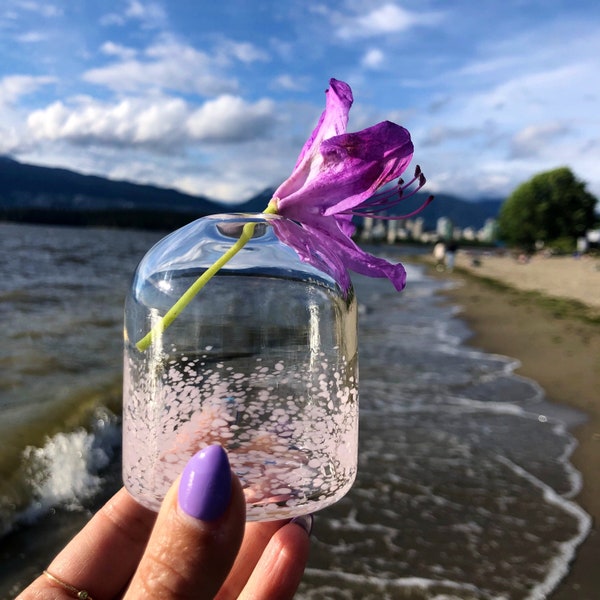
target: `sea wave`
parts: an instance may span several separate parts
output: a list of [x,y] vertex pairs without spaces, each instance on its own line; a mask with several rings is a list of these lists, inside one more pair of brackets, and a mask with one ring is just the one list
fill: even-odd
[[69,432],[60,432],[46,439],[41,447],[27,446],[22,454],[22,467],[19,472],[20,480],[12,485],[20,488],[22,505],[18,508],[12,504],[0,508],[1,530],[3,535],[22,524],[31,525],[54,509],[59,507],[65,510],[84,510],[86,505],[100,490],[103,484],[103,472],[111,463],[121,446],[121,435],[120,418],[105,407],[99,407],[94,411],[89,429],[81,427]]

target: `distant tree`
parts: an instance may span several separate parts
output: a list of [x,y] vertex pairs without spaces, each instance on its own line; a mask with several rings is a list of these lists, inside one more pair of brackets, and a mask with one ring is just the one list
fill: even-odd
[[538,174],[528,181],[520,185],[502,205],[498,221],[500,237],[509,244],[532,248],[538,240],[549,245],[558,240],[570,239],[573,243],[595,225],[597,218],[595,211],[597,199],[585,189],[585,184],[577,179],[569,168],[562,167]]

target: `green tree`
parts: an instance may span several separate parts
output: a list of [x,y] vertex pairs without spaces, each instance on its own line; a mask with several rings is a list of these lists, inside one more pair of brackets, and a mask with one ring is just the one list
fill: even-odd
[[531,248],[538,240],[550,245],[554,241],[569,239],[574,244],[575,240],[595,225],[597,218],[595,211],[597,199],[585,189],[585,184],[577,179],[569,168],[561,167],[556,169],[538,174],[528,181],[520,185],[502,205],[498,221],[500,237],[510,244]]

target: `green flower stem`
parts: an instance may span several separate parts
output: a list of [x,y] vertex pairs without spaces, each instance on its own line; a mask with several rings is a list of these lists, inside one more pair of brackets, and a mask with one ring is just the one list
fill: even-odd
[[[155,326],[141,339],[136,344],[137,349],[142,352],[149,348],[156,336],[161,335],[163,331],[167,329],[192,300],[203,288],[214,275],[241,250],[252,237],[257,223],[246,223],[243,228],[240,237],[232,247],[226,252],[197,279],[165,314]],[[277,209],[272,201],[263,212],[265,214],[277,214]]]

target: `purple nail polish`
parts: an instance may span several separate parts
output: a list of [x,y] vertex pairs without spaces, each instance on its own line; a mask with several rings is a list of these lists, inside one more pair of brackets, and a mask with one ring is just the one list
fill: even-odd
[[205,521],[214,521],[222,515],[228,507],[231,496],[231,471],[229,461],[225,451],[220,445],[213,445],[205,448],[194,455],[187,464],[182,474],[178,492],[179,505],[185,513],[195,518]]
[[307,514],[309,515],[304,515],[296,517],[291,520],[291,523],[295,524],[299,526],[304,529],[309,536],[311,534],[314,522],[314,518],[312,514]]

